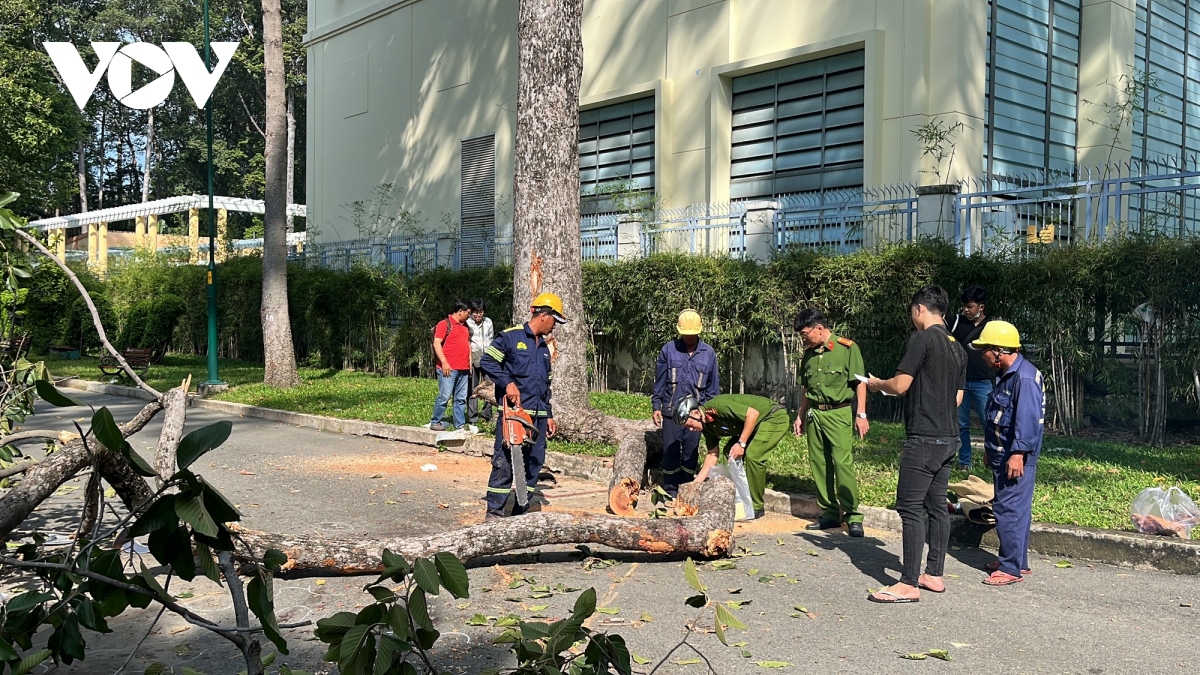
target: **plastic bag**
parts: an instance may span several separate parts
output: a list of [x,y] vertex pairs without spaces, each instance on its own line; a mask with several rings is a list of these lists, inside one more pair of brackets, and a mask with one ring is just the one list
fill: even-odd
[[711,476],[722,476],[731,480],[735,488],[735,520],[751,520],[755,518],[754,509],[744,465],[744,460],[736,459],[714,466],[710,471]]
[[1140,492],[1133,502],[1131,508],[1131,516],[1133,525],[1136,530],[1143,533],[1190,538],[1192,528],[1200,523],[1200,509],[1192,499],[1177,486],[1166,489],[1155,487],[1147,488]]

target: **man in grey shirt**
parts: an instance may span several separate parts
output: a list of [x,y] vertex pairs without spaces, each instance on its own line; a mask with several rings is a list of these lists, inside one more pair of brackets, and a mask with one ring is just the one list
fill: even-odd
[[471,372],[470,383],[471,390],[468,402],[468,420],[470,424],[476,424],[481,420],[490,421],[492,416],[492,408],[490,403],[483,401],[480,410],[480,401],[474,394],[474,390],[486,376],[480,367],[480,362],[484,352],[494,339],[494,332],[492,320],[485,316],[484,302],[480,299],[470,301],[470,313],[466,323],[470,331]]

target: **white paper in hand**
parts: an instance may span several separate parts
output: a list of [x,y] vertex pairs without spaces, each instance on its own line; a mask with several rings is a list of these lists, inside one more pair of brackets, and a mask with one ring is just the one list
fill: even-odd
[[[864,384],[867,383],[872,376],[856,375],[856,379]],[[878,392],[885,396],[895,396],[887,392],[880,390],[882,391]]]

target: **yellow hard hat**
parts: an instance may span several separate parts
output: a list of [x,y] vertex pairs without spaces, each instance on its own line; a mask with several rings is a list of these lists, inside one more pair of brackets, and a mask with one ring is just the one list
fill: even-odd
[[985,347],[998,347],[1006,349],[1017,349],[1021,347],[1019,332],[1013,324],[1005,321],[994,320],[988,322],[984,327],[979,337],[971,342],[971,346],[978,349]]
[[531,304],[532,309],[544,308],[549,309],[558,323],[565,323],[569,321],[565,316],[563,310],[563,304],[561,299],[557,294],[546,292],[538,295]]
[[679,335],[699,335],[702,331],[702,321],[698,312],[693,309],[686,309],[678,316],[677,327]]

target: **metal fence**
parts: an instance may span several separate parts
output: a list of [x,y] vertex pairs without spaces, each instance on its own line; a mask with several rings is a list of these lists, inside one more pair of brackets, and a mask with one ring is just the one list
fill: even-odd
[[[609,262],[631,255],[650,255],[667,252],[738,257],[766,257],[798,248],[817,248],[841,253],[929,236],[947,238],[967,254],[982,251],[999,254],[1028,250],[1032,247],[1090,241],[1137,232],[1184,238],[1200,235],[1200,163],[1193,157],[1185,161],[1132,162],[1065,175],[1008,176],[962,182],[957,193],[918,196],[918,188],[908,185],[784,195],[769,201],[700,204],[639,214],[600,214],[581,217],[581,255],[583,260]],[[416,237],[397,237],[311,244],[305,254],[307,263],[343,270],[358,264],[382,265],[413,274],[437,267],[513,263],[512,224],[497,225],[494,238],[469,245],[490,247],[482,256],[472,249],[467,256],[457,235],[443,233]]]

